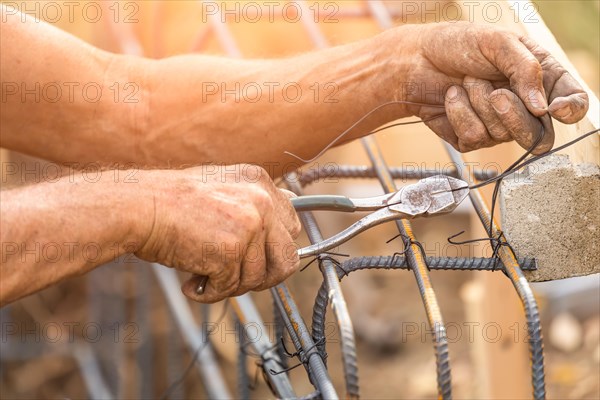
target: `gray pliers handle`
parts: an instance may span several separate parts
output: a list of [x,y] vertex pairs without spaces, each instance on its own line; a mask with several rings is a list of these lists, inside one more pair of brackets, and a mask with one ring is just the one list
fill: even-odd
[[[451,177],[443,175],[437,175],[403,187],[397,192],[375,197],[356,199],[352,199],[344,196],[332,195],[303,196],[291,198],[291,202],[297,212],[322,210],[327,211],[352,212],[361,211],[374,211],[341,232],[319,243],[299,249],[298,254],[300,258],[304,258],[321,254],[339,246],[364,231],[372,227],[391,220],[416,218],[448,213],[454,210],[462,200],[467,197],[469,190],[467,182]],[[208,277],[203,276],[196,290],[197,294],[202,294],[208,282]]]

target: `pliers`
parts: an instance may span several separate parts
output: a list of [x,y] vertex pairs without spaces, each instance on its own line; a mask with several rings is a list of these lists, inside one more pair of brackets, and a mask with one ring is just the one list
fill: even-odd
[[365,211],[374,211],[339,233],[323,241],[298,250],[299,257],[304,258],[317,255],[328,251],[346,242],[360,233],[372,227],[388,221],[400,219],[412,219],[418,217],[426,217],[444,214],[451,212],[466,198],[469,192],[468,183],[459,179],[443,175],[438,175],[420,180],[416,183],[404,186],[396,192],[371,198],[353,199],[343,196],[327,195],[303,196],[290,199],[297,212],[322,210],[348,212]]
[[[303,196],[291,198],[291,202],[297,212],[322,210],[346,212],[367,211],[374,211],[341,232],[321,242],[299,249],[298,252],[300,259],[320,254],[339,246],[364,231],[372,227],[388,221],[400,219],[412,219],[418,217],[426,217],[450,213],[469,195],[469,184],[462,180],[444,175],[436,175],[405,186],[393,193],[375,197],[356,199],[335,195],[325,195]],[[208,276],[203,276],[196,290],[197,294],[202,295],[208,282]]]

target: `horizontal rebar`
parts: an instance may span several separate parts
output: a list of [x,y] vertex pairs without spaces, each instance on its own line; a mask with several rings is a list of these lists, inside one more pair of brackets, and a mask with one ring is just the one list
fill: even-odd
[[[457,258],[435,257],[426,257],[427,266],[432,270],[488,271],[504,271],[504,265],[500,259],[496,258]],[[339,265],[338,270],[338,276],[340,280],[352,272],[367,269],[390,269],[411,270],[404,255],[397,255],[395,256],[370,256],[358,257],[347,260]],[[325,328],[325,313],[327,305],[327,288],[323,283],[318,292],[313,310],[313,319],[312,334],[315,342],[323,341]],[[533,270],[537,269],[537,264],[535,259],[527,258],[518,260],[523,270]],[[318,347],[324,357],[325,355],[323,347]]]
[[[316,181],[334,178],[377,178],[377,172],[373,167],[365,166],[341,165],[326,165],[318,168],[298,173],[298,181],[303,187]],[[460,178],[457,168],[439,169],[409,169],[398,167],[390,167],[390,173],[393,179],[416,180],[438,175],[445,175]],[[473,170],[475,178],[479,181],[484,181],[497,176],[496,171],[477,170]]]
[[[460,258],[438,257],[427,257],[426,262],[430,270],[451,270],[474,271],[503,271],[504,265],[499,258]],[[394,256],[369,256],[352,258],[343,262],[340,267],[338,274],[344,275],[350,272],[363,269],[410,269],[405,257],[400,255]],[[518,261],[523,270],[537,270],[537,265],[536,260],[532,258],[523,258]]]

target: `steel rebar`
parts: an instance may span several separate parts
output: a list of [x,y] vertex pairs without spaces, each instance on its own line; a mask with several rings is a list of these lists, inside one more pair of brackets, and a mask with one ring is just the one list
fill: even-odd
[[321,355],[317,349],[308,329],[298,310],[297,306],[284,282],[271,289],[285,324],[295,345],[303,364],[309,375],[311,382],[320,393],[323,399],[338,399],[339,397],[336,392]]
[[[511,281],[523,304],[528,328],[532,378],[533,395],[534,399],[546,399],[545,383],[543,341],[540,318],[537,303],[530,286],[521,268],[512,251],[506,246],[500,246],[498,254],[503,263],[505,273]],[[491,220],[490,210],[478,189],[471,189],[469,196],[475,210],[487,232],[491,231],[493,235],[498,235],[500,231],[495,221]],[[464,164],[459,153],[448,144],[445,144],[448,153],[453,162],[460,168]],[[468,174],[465,167],[462,171],[462,179],[473,185],[475,180]]]
[[[458,258],[426,257],[426,263],[431,270],[485,271],[503,271],[503,265],[500,259],[494,258]],[[405,256],[366,256],[364,257],[357,257],[344,261],[337,269],[338,277],[340,280],[352,272],[367,269],[391,269],[410,270]],[[313,311],[312,327],[313,339],[317,342],[321,341],[325,336],[325,325],[327,301],[327,289],[324,282],[320,287],[317,294]],[[533,270],[537,269],[535,259],[526,259],[519,260],[526,270]],[[323,355],[325,356],[324,349],[319,348]]]
[[[352,398],[359,398],[359,383],[357,357],[354,330],[347,306],[340,287],[335,264],[327,258],[321,261],[321,270],[327,290],[328,297],[326,304],[330,301],[340,333],[343,366],[347,397]],[[301,212],[299,215],[308,237],[312,244],[318,243],[324,240],[313,213],[309,212]],[[295,177],[295,173],[287,177],[286,181],[289,189],[298,195],[302,195],[302,190]],[[317,341],[320,353],[324,354],[325,343]]]
[[[342,179],[349,178],[377,178],[375,168],[367,166],[337,165],[332,166],[326,165],[315,169],[310,169],[299,174],[297,179],[301,186],[306,186],[316,181],[322,180],[325,182],[334,178],[338,178]],[[438,175],[446,175],[454,177],[459,177],[459,173],[456,168],[444,169],[410,169],[399,167],[390,167],[390,173],[393,179],[410,180],[417,180]],[[475,178],[480,181],[491,179],[498,174],[494,171],[478,170],[474,170]]]
[[[451,375],[448,344],[445,327],[434,290],[431,283],[427,266],[420,248],[415,239],[410,222],[406,220],[397,220],[396,224],[402,237],[405,238],[405,252],[408,264],[413,272],[423,301],[430,326],[433,332],[438,391],[439,395],[444,399],[451,399]],[[373,137],[369,136],[361,139],[385,192],[390,193],[396,191],[396,185],[390,174],[387,166]]]
[[[253,348],[256,354],[261,358],[262,366],[267,373],[265,375],[270,382],[278,397],[283,398],[295,398],[296,396],[287,374],[271,374],[267,371],[273,370],[277,371],[282,368],[279,356],[276,350],[268,337],[266,328],[259,313],[254,304],[249,294],[246,294],[230,299],[233,308],[247,337],[252,337],[250,344]],[[258,330],[258,337],[254,338],[257,334],[247,331],[251,328]]]
[[285,339],[285,327],[283,319],[277,307],[275,299],[272,299],[273,305],[273,313],[275,334],[276,348],[277,352],[279,356],[282,368],[287,368],[288,364],[286,355],[283,343],[284,343]]

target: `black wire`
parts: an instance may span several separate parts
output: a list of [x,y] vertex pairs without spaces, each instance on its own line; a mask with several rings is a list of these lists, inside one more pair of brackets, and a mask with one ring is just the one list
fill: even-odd
[[[543,125],[542,126],[541,131],[537,138],[527,151],[512,164],[503,172],[508,172],[512,173],[517,169],[519,164],[529,156],[536,147],[540,144],[543,139],[545,135],[545,131]],[[495,186],[493,191],[490,214],[490,224],[488,232],[488,235],[491,239],[493,236],[493,228],[494,212],[501,183],[504,177],[505,176],[495,181]]]
[[[175,389],[184,381],[196,362],[200,354],[207,346],[210,342],[209,337],[213,332],[209,332],[207,329],[205,339],[195,351],[190,362],[180,377],[176,380],[168,387],[160,398],[162,400],[167,400],[172,391]],[[224,304],[222,313],[219,317],[214,323],[218,325],[225,318],[229,305],[229,299],[226,299]]]

